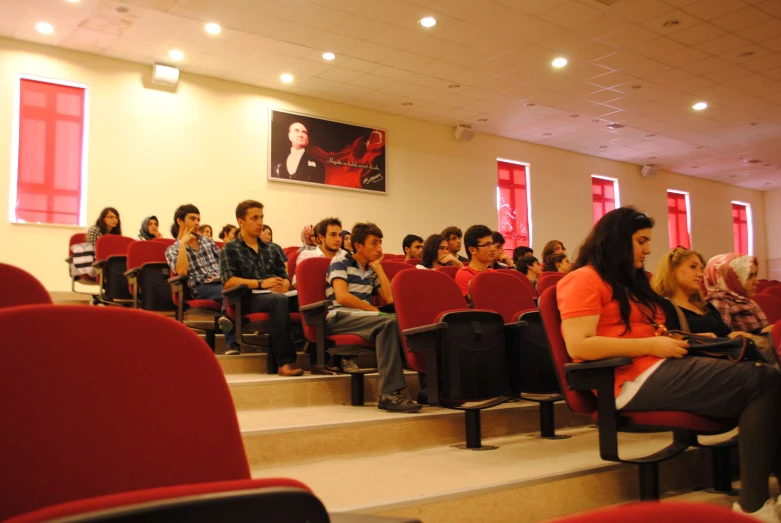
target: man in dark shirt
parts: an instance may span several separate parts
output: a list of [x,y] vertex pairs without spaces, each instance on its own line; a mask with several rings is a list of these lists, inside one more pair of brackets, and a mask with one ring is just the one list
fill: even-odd
[[296,353],[291,341],[289,326],[289,300],[283,293],[289,290],[290,283],[279,251],[260,239],[263,229],[263,204],[253,200],[240,202],[236,209],[236,216],[239,226],[239,230],[234,241],[225,244],[220,256],[220,278],[225,288],[244,284],[253,290],[266,290],[271,292],[260,294],[253,293],[243,304],[245,313],[267,312],[270,316],[271,336],[280,376],[300,376],[304,371],[296,366]]

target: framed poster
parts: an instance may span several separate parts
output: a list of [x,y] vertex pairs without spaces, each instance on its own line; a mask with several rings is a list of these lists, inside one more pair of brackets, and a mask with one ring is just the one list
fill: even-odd
[[385,194],[387,189],[386,154],[386,130],[370,128],[293,113],[275,110],[270,110],[270,139],[269,152],[270,164],[268,180],[313,185],[323,187],[350,189]]

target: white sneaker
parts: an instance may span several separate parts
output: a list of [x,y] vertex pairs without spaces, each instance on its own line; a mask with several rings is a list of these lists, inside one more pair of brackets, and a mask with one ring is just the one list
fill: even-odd
[[770,498],[763,506],[762,508],[755,512],[751,513],[745,513],[737,502],[733,503],[733,511],[742,514],[749,516],[759,521],[767,523],[781,523],[777,510],[776,501]]

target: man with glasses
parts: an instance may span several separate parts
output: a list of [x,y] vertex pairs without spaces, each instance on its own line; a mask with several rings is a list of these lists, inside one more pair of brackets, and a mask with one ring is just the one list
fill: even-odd
[[469,282],[478,274],[487,271],[493,271],[489,266],[494,262],[496,253],[491,229],[483,225],[476,225],[469,227],[464,235],[464,243],[469,261],[468,265],[460,269],[456,274],[455,280],[466,299],[471,302],[469,287]]

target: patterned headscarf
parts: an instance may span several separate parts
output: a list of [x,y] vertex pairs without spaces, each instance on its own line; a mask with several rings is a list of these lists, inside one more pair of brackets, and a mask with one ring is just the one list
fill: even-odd
[[720,291],[731,292],[739,296],[745,296],[746,292],[746,283],[753,268],[758,265],[756,257],[734,253],[729,253],[712,257],[708,262],[705,270],[704,277],[705,284],[709,293]]
[[142,222],[139,232],[139,238],[146,240],[150,240],[155,239],[155,236],[149,233],[148,225],[149,221],[153,219],[159,223],[159,221],[156,216],[150,216],[145,218]]
[[316,247],[312,240],[312,237],[314,234],[312,225],[306,225],[303,229],[301,235],[301,240],[304,247]]

